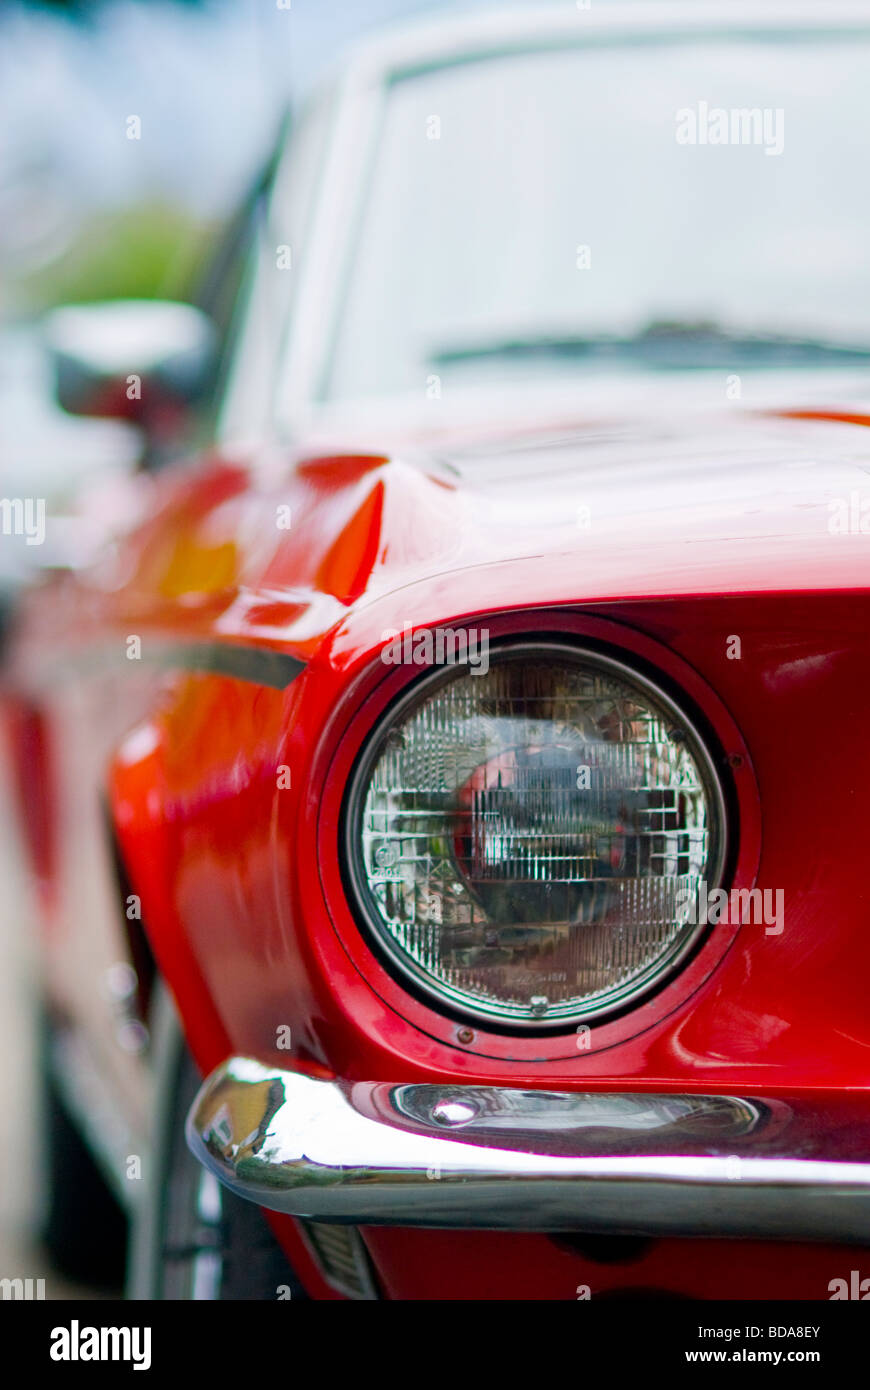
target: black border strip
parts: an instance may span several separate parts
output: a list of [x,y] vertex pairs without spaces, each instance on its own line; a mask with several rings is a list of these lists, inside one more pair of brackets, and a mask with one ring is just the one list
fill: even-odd
[[284,690],[305,670],[305,663],[288,654],[268,649],[220,643],[194,643],[163,648],[157,653],[143,653],[144,659],[168,667],[224,675],[257,684]]

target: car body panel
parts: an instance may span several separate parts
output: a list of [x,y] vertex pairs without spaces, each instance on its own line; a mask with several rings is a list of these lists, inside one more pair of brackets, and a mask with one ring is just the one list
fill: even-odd
[[[534,500],[522,522],[523,475],[530,454],[516,452],[503,470],[465,462],[472,489],[447,466],[426,472],[402,461],[364,458],[311,461],[266,492],[251,491],[243,469],[212,463],[171,486],[175,494],[125,546],[121,586],[115,569],[91,588],[85,622],[78,585],[61,583],[31,625],[19,660],[82,667],[82,652],[114,647],[116,671],[145,689],[146,723],[129,720],[134,704],[125,693],[126,738],[108,740],[110,805],[119,841],[160,961],[182,999],[188,972],[205,1015],[202,1025],[185,1009],[199,1061],[208,1066],[227,1048],[268,1056],[276,1022],[296,1025],[303,1056],[342,1069],[377,1037],[392,1053],[403,1029],[351,969],[338,1002],[334,987],[343,952],[326,953],[313,913],[326,924],[322,898],[299,881],[314,852],[309,812],[319,803],[323,751],[391,627],[467,621],[480,614],[555,607],[580,610],[647,634],[697,670],[729,707],[749,747],[765,801],[763,881],[785,886],[811,920],[812,901],[843,902],[836,946],[792,931],[783,943],[755,942],[751,966],[736,964],[742,1000],[764,995],[765,959],[809,950],[817,965],[860,930],[859,880],[843,865],[829,884],[800,845],[799,788],[824,776],[833,801],[829,846],[841,843],[860,749],[809,747],[799,767],[788,761],[798,731],[823,705],[847,711],[867,674],[861,536],[831,534],[825,494],[847,493],[861,473],[858,465],[821,462],[830,435],[850,435],[856,453],[867,438],[861,426],[742,419],[737,427],[744,468],[719,436],[706,497],[686,489],[685,467],[712,445],[686,439],[669,504],[662,488],[606,490],[624,451],[626,472],[644,482],[643,442],[561,444],[540,454],[553,471],[535,473]],[[685,1078],[702,1072],[771,1078],[764,1046],[819,1077],[843,1075],[808,1039],[819,1025],[805,997],[803,1014],[758,1023],[742,1057],[722,1016],[706,1039],[702,1001],[696,999],[662,1057],[648,1038],[617,1061],[574,1060],[586,1075]],[[308,665],[284,690],[225,675],[183,670],[199,646],[281,650]],[[465,1053],[447,1057],[413,1032],[404,1039],[408,1064],[419,1069],[468,1066]],[[835,1033],[858,1038],[849,1082],[863,1085],[865,1033],[859,1015],[845,1024],[850,971]],[[324,1036],[346,1027],[349,1002],[359,997],[366,1026],[335,1055]],[[127,634],[154,645],[159,673],[125,660]],[[593,526],[579,529],[572,511],[579,476],[582,496],[591,498]],[[726,659],[726,639],[733,631],[749,648],[741,662]],[[278,532],[274,514],[285,499],[292,508],[292,529]],[[277,792],[276,768],[292,766],[294,787]],[[380,1075],[384,1053],[372,1057],[358,1074]],[[825,491],[808,486],[808,476],[824,468]],[[701,1040],[684,1057],[684,1027]],[[628,518],[608,497],[635,504]],[[756,497],[747,497],[748,474],[756,479]]]
[[[158,968],[175,996],[191,1051],[205,1074],[234,1054],[346,1081],[467,1081],[531,1088],[819,1094],[870,1088],[868,891],[863,866],[870,753],[862,727],[870,665],[867,533],[862,528],[870,444],[867,388],[823,374],[753,384],[746,401],[703,403],[686,379],[655,377],[639,400],[636,383],[599,382],[544,406],[525,395],[503,411],[480,394],[458,413],[377,409],[340,419],[312,409],[293,443],[233,447],[127,485],[133,525],[87,571],[49,577],[21,605],[7,665],[8,707],[21,754],[39,748],[39,790],[17,765],[46,912],[45,975],[52,1004],[78,1027],[134,1133],[145,1134],[149,1079],[144,1057],[121,1046],[117,1003],[99,985],[131,948],[108,845],[116,846]],[[742,835],[735,881],[784,893],[783,931],[743,924],[639,1011],[631,1028],[596,1029],[587,1048],[572,1034],[535,1041],[465,1030],[408,994],[371,954],[348,903],[339,861],[343,786],[357,750],[393,692],[417,673],[385,667],[380,651],[396,630],[466,624],[491,629],[496,640],[553,632],[619,651],[682,691],[715,735]],[[839,1249],[693,1243],[661,1241],[619,1264],[537,1235],[365,1231],[388,1297],[562,1297],[648,1287],[722,1298],[775,1287],[778,1297],[821,1297],[846,1265]],[[413,65],[415,48],[374,48],[353,68],[343,122],[392,64]],[[630,7],[640,26],[663,22],[733,26],[735,7]],[[313,1294],[332,1297],[293,1220],[269,1217]],[[504,30],[502,15],[479,24],[482,41],[528,42],[530,20]],[[304,336],[318,294],[316,277],[304,285],[294,333]],[[293,388],[303,396],[312,379],[290,347]],[[827,21],[815,6],[799,12],[809,26]],[[301,397],[288,406],[296,428],[306,415]],[[471,31],[460,26],[452,42],[461,53]]]

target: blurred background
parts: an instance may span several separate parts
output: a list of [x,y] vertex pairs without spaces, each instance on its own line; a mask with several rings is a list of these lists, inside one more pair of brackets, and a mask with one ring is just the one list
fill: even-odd
[[[136,467],[141,443],[132,425],[66,414],[56,402],[44,330],[45,314],[60,305],[126,298],[186,299],[197,294],[204,268],[258,170],[264,166],[283,115],[328,70],[355,35],[406,15],[450,6],[425,0],[117,0],[32,4],[0,0],[0,496],[45,496],[48,515],[60,514],[76,492]],[[87,1294],[52,1276],[29,1234],[36,1226],[39,1187],[34,1115],[29,1111],[33,1041],[31,974],[36,912],[9,808],[6,777],[0,779],[0,1052],[0,1276],[48,1276],[47,1297]],[[27,547],[23,535],[0,535],[0,598],[7,606],[52,546]],[[140,120],[139,138],[129,138],[131,116]]]
[[[352,37],[396,17],[437,8],[428,0],[151,0],[26,4],[5,0],[0,3],[0,478],[4,495],[47,495],[50,503],[106,467],[129,467],[139,444],[129,429],[115,422],[71,418],[52,403],[38,322],[55,305],[127,298],[183,299],[195,294],[223,229],[268,157],[282,117],[335,61]],[[0,583],[13,582],[18,566],[34,559],[21,538],[4,537],[0,553]]]

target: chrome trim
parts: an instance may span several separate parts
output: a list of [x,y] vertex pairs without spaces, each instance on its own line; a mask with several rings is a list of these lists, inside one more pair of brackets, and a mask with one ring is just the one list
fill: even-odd
[[188,1145],[199,1160],[235,1193],[272,1210],[311,1220],[365,1225],[592,1232],[635,1235],[732,1236],[870,1243],[870,1100],[849,1093],[829,1099],[670,1094],[561,1092],[480,1086],[329,1082],[233,1057],[208,1077],[191,1107],[186,1128]]

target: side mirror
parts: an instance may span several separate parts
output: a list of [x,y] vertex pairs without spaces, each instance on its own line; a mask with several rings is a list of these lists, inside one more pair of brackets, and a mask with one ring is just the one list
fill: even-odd
[[207,316],[191,305],[165,301],[123,300],[92,304],[67,306],[51,311],[44,323],[45,342],[54,367],[57,399],[62,408],[74,414],[126,419],[141,426],[155,443],[169,438],[193,405],[204,396],[210,384],[215,357],[215,332]]

